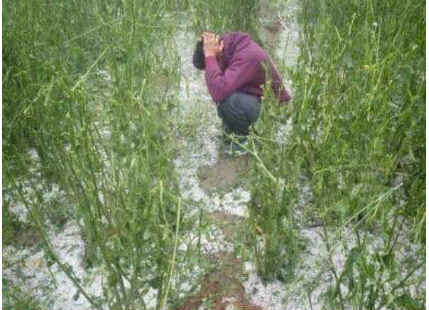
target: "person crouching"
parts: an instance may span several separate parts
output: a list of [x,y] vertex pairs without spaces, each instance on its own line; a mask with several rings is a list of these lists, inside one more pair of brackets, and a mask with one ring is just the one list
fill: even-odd
[[284,87],[281,77],[265,50],[254,41],[248,33],[238,32],[225,33],[222,37],[212,32],[204,32],[196,45],[193,57],[193,65],[200,70],[205,70],[205,79],[208,90],[217,107],[218,116],[222,119],[224,131],[227,135],[232,135],[236,137],[239,143],[233,141],[231,145],[233,150],[242,150],[240,145],[246,141],[251,126],[259,117],[261,106],[261,98],[263,94],[263,87],[267,80],[267,75],[270,80],[273,93],[279,101],[285,103],[289,101],[291,97]]

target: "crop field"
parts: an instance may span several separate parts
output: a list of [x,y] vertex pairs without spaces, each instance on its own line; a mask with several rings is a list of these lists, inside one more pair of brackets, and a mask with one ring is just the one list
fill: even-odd
[[[141,310],[332,310],[355,310],[422,309],[426,307],[426,114],[425,1],[416,0],[272,0],[145,0],[94,0],[20,1],[4,0],[3,4],[2,131],[2,309],[11,310]],[[262,113],[249,137],[246,155],[227,155],[222,140],[222,125],[206,86],[204,73],[194,68],[191,57],[202,32],[209,30],[222,34],[233,31],[247,32],[269,53],[293,99],[287,105],[279,105],[266,86],[262,106]]]

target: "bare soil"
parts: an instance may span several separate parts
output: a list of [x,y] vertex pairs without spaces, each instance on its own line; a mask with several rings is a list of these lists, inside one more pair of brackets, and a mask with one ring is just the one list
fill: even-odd
[[243,237],[247,230],[246,223],[245,219],[243,217],[235,215],[217,211],[217,212],[210,213],[207,215],[210,222],[212,222],[221,229],[223,233],[226,240],[232,243],[239,238]]
[[249,159],[248,155],[241,156],[237,157],[227,157],[224,154],[214,165],[208,166],[203,166],[198,169],[198,176],[200,181],[200,185],[203,190],[208,193],[218,190],[227,189],[232,187],[240,181],[240,177],[247,172],[249,164]]
[[203,303],[211,309],[216,310],[225,310],[231,303],[235,309],[260,310],[263,309],[259,306],[251,304],[248,298],[244,288],[241,283],[242,273],[242,264],[240,260],[235,257],[232,253],[222,252],[212,258],[218,263],[217,269],[209,273],[204,276],[201,282],[201,288],[197,294],[187,297],[183,305],[175,310],[197,310]]

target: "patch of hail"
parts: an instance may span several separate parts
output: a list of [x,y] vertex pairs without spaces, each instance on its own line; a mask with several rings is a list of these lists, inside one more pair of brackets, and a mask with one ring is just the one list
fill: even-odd
[[233,191],[222,196],[215,194],[210,196],[205,193],[199,184],[199,180],[197,173],[199,167],[209,165],[213,165],[218,159],[218,153],[216,147],[216,136],[221,135],[220,122],[217,116],[215,107],[208,93],[205,83],[203,73],[194,68],[192,64],[192,57],[194,45],[188,42],[196,42],[196,37],[188,32],[183,30],[190,26],[185,23],[185,26],[180,28],[175,37],[178,50],[181,61],[181,78],[179,96],[179,103],[177,115],[181,115],[181,119],[186,119],[194,113],[203,118],[199,120],[199,127],[195,129],[197,133],[190,142],[185,136],[185,141],[179,156],[175,161],[176,170],[178,171],[182,196],[186,199],[196,203],[196,207],[190,209],[187,215],[191,217],[197,215],[201,207],[206,212],[211,212],[218,211],[241,216],[247,216],[248,213],[246,205],[250,198],[249,192],[241,188],[235,189]]
[[222,231],[214,225],[211,225],[207,228],[200,232],[200,234],[191,231],[187,233],[183,239],[181,244],[178,249],[182,251],[187,251],[189,247],[195,248],[199,246],[203,254],[208,256],[212,256],[217,253],[224,252],[233,252],[233,245],[229,242],[225,240],[225,237]]
[[[26,288],[35,297],[40,301],[42,306],[48,307],[51,309],[66,310],[70,309],[85,310],[90,309],[91,305],[83,296],[79,294],[77,289],[73,283],[57,264],[49,265],[46,260],[44,252],[37,249],[31,249],[19,250],[11,246],[7,246],[4,250],[2,254],[8,258],[9,263],[12,267],[3,270],[3,276],[12,281],[16,285],[22,288]],[[101,296],[103,279],[101,270],[96,268],[89,272],[83,269],[82,264],[82,258],[84,254],[84,243],[80,236],[78,225],[73,220],[65,224],[64,230],[58,233],[53,230],[48,235],[49,241],[52,248],[60,261],[73,271],[74,275],[79,279],[82,286],[88,294],[95,296]]]
[[[331,229],[327,231],[330,242],[330,253],[328,253],[322,227],[315,228],[303,229],[300,232],[301,237],[306,240],[306,246],[296,266],[292,281],[289,281],[287,285],[278,281],[264,283],[257,274],[255,266],[249,262],[245,262],[245,269],[248,274],[248,279],[243,284],[252,303],[261,307],[265,310],[273,310],[282,309],[286,310],[311,309],[319,310],[324,308],[324,302],[323,297],[330,287],[336,283],[331,270],[335,270],[337,274],[341,274],[345,267],[346,261],[352,251],[358,244],[356,236],[350,228],[344,227],[340,229]],[[399,235],[397,244],[399,254],[395,257],[403,267],[401,274],[403,279],[411,269],[409,261],[415,261],[419,246],[414,244],[410,245],[406,230]],[[416,283],[411,288],[412,298],[425,293],[424,266],[422,266],[417,272],[410,277],[410,283]],[[383,252],[384,242],[378,234],[367,234],[368,251],[372,255]],[[385,290],[389,290],[400,282],[400,278],[394,283],[390,282],[388,273],[382,275]],[[340,285],[343,296],[347,295],[348,289],[345,285]],[[356,279],[360,276],[355,274]]]

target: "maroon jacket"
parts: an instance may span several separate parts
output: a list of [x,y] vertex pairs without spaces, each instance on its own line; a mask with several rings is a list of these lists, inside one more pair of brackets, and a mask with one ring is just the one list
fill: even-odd
[[[205,78],[209,92],[215,102],[221,102],[234,92],[238,91],[254,95],[260,98],[263,94],[262,86],[265,84],[265,70],[268,69],[271,74],[271,84],[274,93],[281,102],[286,102],[290,100],[290,96],[283,86],[282,80],[277,70],[270,60],[266,52],[256,43],[251,38],[248,33],[236,32],[228,33],[221,37],[224,43],[224,49],[221,58],[218,62],[215,56],[205,57]],[[270,68],[264,68],[264,64],[268,65]]]

